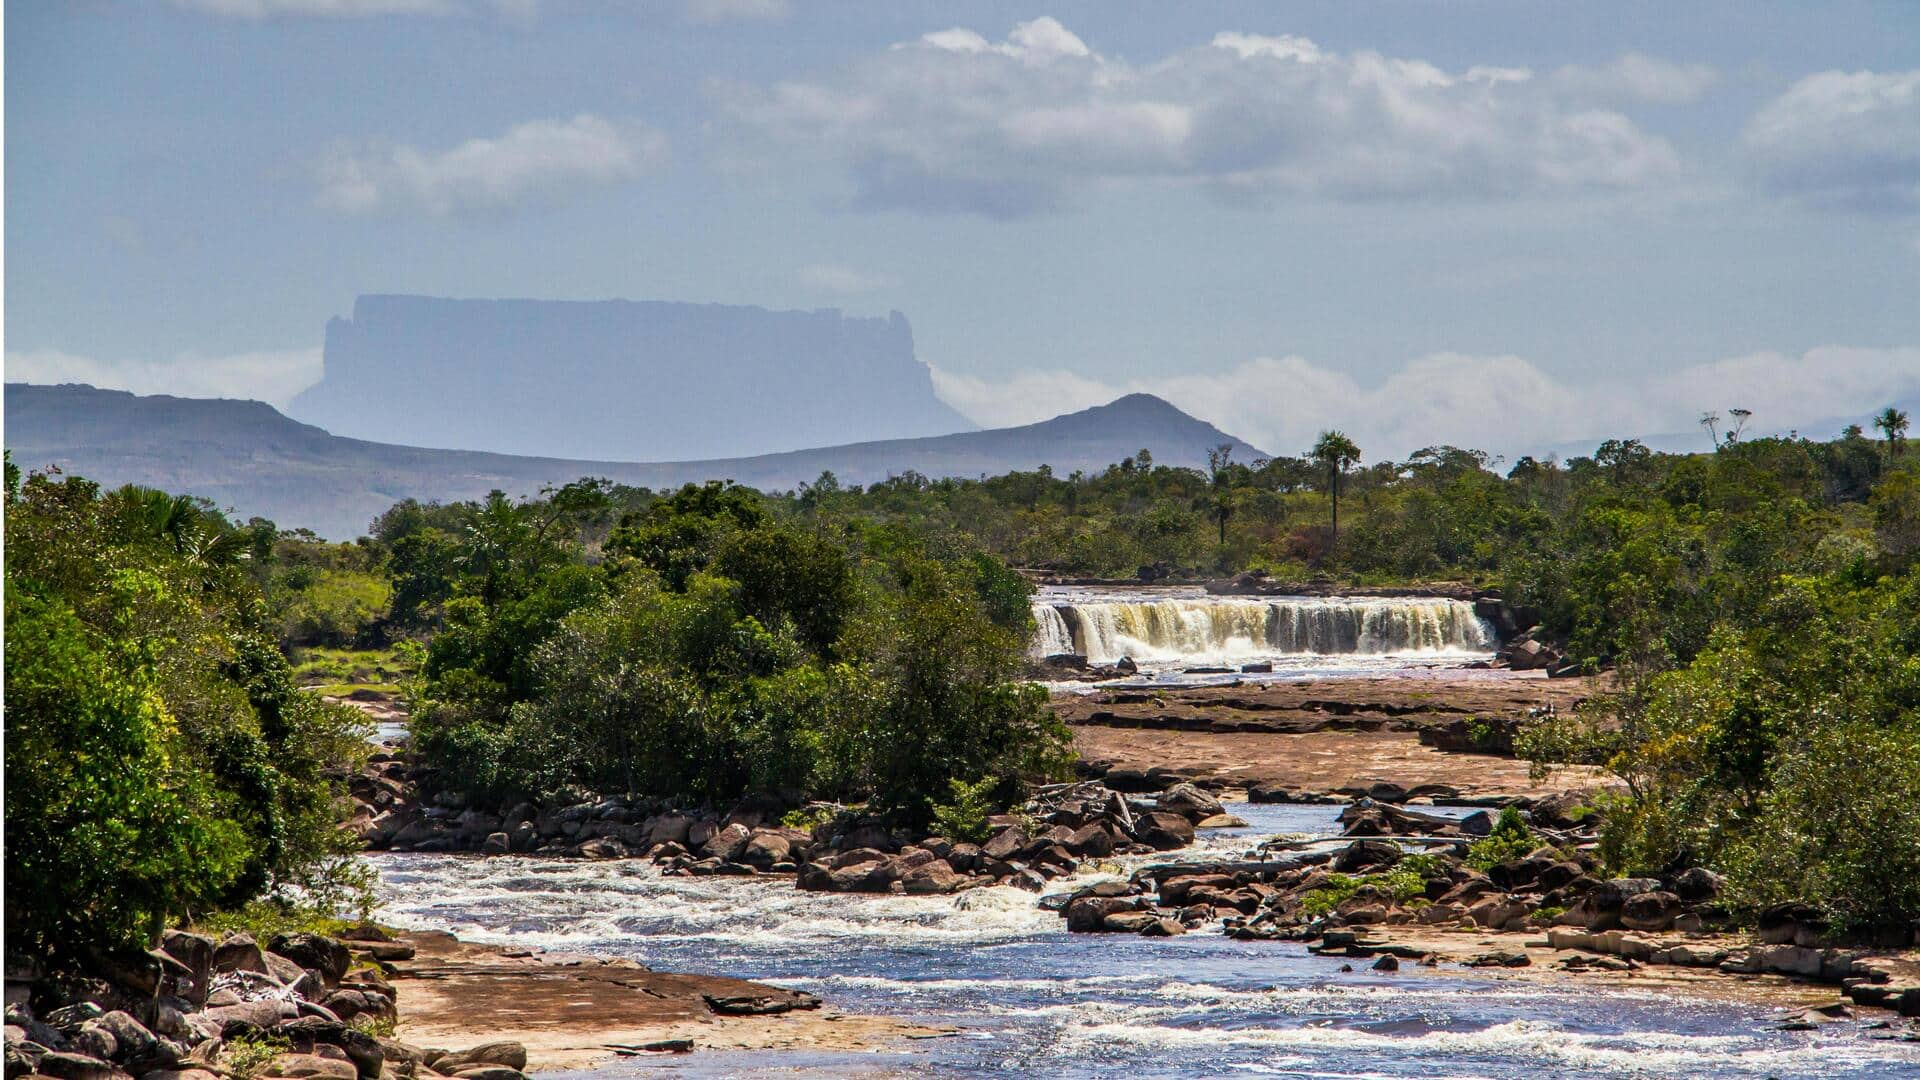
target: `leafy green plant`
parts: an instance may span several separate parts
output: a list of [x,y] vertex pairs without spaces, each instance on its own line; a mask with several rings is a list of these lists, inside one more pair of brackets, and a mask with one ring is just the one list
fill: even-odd
[[933,827],[938,833],[959,842],[982,843],[989,837],[991,828],[987,819],[993,811],[992,791],[996,783],[990,778],[971,784],[955,778],[948,780],[951,801],[933,807]]
[[1464,860],[1469,867],[1484,872],[1497,865],[1521,858],[1540,846],[1517,809],[1509,806],[1503,807],[1489,835],[1469,845]]
[[1350,899],[1363,883],[1362,879],[1341,874],[1330,874],[1325,883],[1301,896],[1301,909],[1303,914],[1311,918],[1322,917],[1331,913],[1341,904]]
[[220,1063],[228,1073],[240,1080],[254,1080],[276,1057],[289,1051],[291,1044],[285,1036],[262,1033],[239,1035],[222,1043],[219,1050]]

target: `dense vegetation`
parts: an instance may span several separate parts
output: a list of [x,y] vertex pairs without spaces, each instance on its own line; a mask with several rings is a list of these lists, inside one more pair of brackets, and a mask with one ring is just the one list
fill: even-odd
[[253,532],[190,500],[134,487],[106,493],[80,478],[21,477],[9,461],[6,484],[6,922],[9,953],[65,964],[85,962],[146,943],[165,921],[239,906],[263,895],[295,888],[310,898],[338,898],[358,882],[337,822],[338,781],[365,745],[356,715],[297,689],[252,571]]
[[520,504],[498,495],[475,505],[411,509],[380,522],[380,541],[395,552],[395,601],[438,613],[413,717],[417,745],[450,787],[493,797],[547,796],[569,789],[720,802],[751,793],[858,800],[925,822],[957,783],[991,788],[1002,805],[1029,779],[1059,776],[1068,764],[1066,732],[1044,705],[1044,693],[1018,680],[1030,623],[1027,583],[995,557],[898,527],[776,518],[758,493],[721,483],[693,486],[624,513],[593,551],[582,537],[603,527],[611,508],[608,488],[587,480]]
[[1905,416],[1888,414],[1876,439],[1854,428],[1834,440],[1723,438],[1711,454],[1667,455],[1621,440],[1564,463],[1523,459],[1499,473],[1486,455],[1444,446],[1362,468],[1363,448],[1332,432],[1308,456],[1245,463],[1219,451],[1206,471],[1158,466],[1146,450],[1095,475],[1053,476],[1046,469],[972,481],[901,476],[860,490],[826,476],[789,494],[763,494],[720,483],[658,493],[583,480],[527,500],[395,506],[356,544],[328,544],[257,520],[237,527],[207,506],[135,488],[105,493],[78,479],[9,476],[7,528],[8,925],[12,940],[67,953],[133,943],[163,917],[229,907],[277,887],[342,885],[329,781],[358,751],[353,721],[296,686],[398,688],[412,697],[417,745],[444,785],[493,799],[618,792],[714,804],[751,794],[858,801],[963,835],[1034,779],[1061,775],[1069,761],[1069,737],[1020,678],[1031,588],[1008,564],[1090,575],[1270,573],[1283,579],[1387,583],[1455,577],[1494,587],[1593,670],[1611,671],[1602,701],[1522,734],[1522,751],[1540,763],[1602,762],[1628,794],[1608,807],[1604,855],[1612,872],[1641,875],[1701,864],[1725,872],[1736,913],[1787,901],[1820,904],[1838,924],[1861,931],[1920,919],[1920,454],[1905,450]]

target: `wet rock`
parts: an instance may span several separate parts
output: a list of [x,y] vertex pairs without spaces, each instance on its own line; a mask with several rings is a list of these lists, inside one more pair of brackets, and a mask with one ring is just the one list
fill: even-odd
[[1109,929],[1105,924],[1107,917],[1114,914],[1135,911],[1138,907],[1137,901],[1128,898],[1088,896],[1072,900],[1066,907],[1067,929],[1071,932],[1100,932]]
[[1224,808],[1218,799],[1188,782],[1182,782],[1175,785],[1160,795],[1155,804],[1157,810],[1182,816],[1192,823],[1224,813]]
[[738,861],[763,869],[768,869],[778,863],[794,861],[795,851],[794,840],[785,834],[771,830],[759,830],[752,833],[737,855]]
[[1116,847],[1113,833],[1103,825],[1095,823],[1074,831],[1062,845],[1075,855],[1083,857],[1102,858],[1110,856]]
[[966,879],[955,872],[947,862],[936,859],[913,869],[900,879],[904,891],[911,895],[945,894],[957,891],[966,884]]
[[1156,811],[1140,816],[1136,821],[1135,839],[1158,850],[1174,850],[1191,844],[1195,835],[1192,824],[1186,817],[1168,812]]
[[485,855],[506,855],[512,850],[512,837],[506,832],[500,831],[487,834],[481,846],[481,853]]
[[1172,918],[1158,917],[1150,923],[1143,926],[1139,932],[1141,936],[1150,937],[1167,937],[1176,936],[1186,933],[1186,928],[1182,922]]
[[1103,920],[1102,929],[1109,932],[1142,934],[1150,927],[1156,926],[1160,920],[1154,913],[1145,911],[1125,911],[1107,915]]
[[1195,824],[1196,829],[1204,828],[1211,829],[1234,828],[1245,828],[1249,826],[1245,820],[1235,815],[1222,813],[1199,820]]
[[1532,961],[1523,953],[1504,950],[1496,950],[1476,955],[1465,961],[1465,966],[1474,967],[1529,967]]
[[744,849],[752,836],[752,832],[744,825],[736,823],[727,826],[711,836],[699,850],[710,858],[715,858],[725,862],[736,861],[738,856]]
[[1398,971],[1400,966],[1399,961],[1394,955],[1383,955],[1377,959],[1372,966],[1373,970],[1388,972]]

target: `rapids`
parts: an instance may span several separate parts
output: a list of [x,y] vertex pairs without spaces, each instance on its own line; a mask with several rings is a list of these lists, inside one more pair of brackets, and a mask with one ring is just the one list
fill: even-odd
[[[593,1075],[619,1078],[658,1068],[688,1076],[1012,1075],[1488,1077],[1747,1076],[1893,1077],[1920,1071],[1920,1046],[1867,1040],[1856,1023],[1816,1032],[1773,1031],[1756,1006],[1674,998],[1621,986],[1523,983],[1436,973],[1409,965],[1397,973],[1339,972],[1342,960],[1311,957],[1300,944],[1232,941],[1214,932],[1169,939],[1065,934],[1060,918],[1037,908],[1033,895],[1004,887],[945,897],[850,897],[798,892],[789,879],[667,878],[645,863],[378,853],[383,920],[406,927],[447,929],[468,939],[626,956],[660,969],[736,975],[814,991],[841,1012],[886,1014],[963,1029],[956,1037],[912,1042],[888,1053],[701,1053],[668,1061],[612,1063]],[[1180,859],[1244,850],[1258,837],[1278,833],[1331,834],[1334,806],[1236,806],[1251,829],[1211,831]]]
[[1292,677],[1387,671],[1413,664],[1455,664],[1490,657],[1495,643],[1492,628],[1474,614],[1473,604],[1445,598],[1401,598],[1220,597],[1192,587],[1111,588],[1043,587],[1031,604],[1036,630],[1028,652],[1033,659],[1064,653],[1078,654],[1101,666],[1129,657],[1148,675],[1179,676],[1189,666],[1236,667],[1251,663],[1272,664],[1274,677]]

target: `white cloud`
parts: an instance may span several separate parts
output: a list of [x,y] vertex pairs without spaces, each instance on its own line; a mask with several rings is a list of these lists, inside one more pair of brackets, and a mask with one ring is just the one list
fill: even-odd
[[1800,197],[1814,204],[1836,208],[1886,212],[1920,212],[1920,69],[1893,73],[1827,71],[1803,78],[1752,116],[1743,137],[1767,185],[1777,193]]
[[1066,371],[1026,372],[1000,383],[934,368],[935,389],[941,398],[984,428],[1026,424],[1137,392],[1151,393],[1272,453],[1301,454],[1320,431],[1336,426],[1354,437],[1373,460],[1397,458],[1427,445],[1450,444],[1514,455],[1561,442],[1693,431],[1702,410],[1751,409],[1754,431],[1779,431],[1867,413],[1920,391],[1920,347],[1872,349],[1824,345],[1797,357],[1765,352],[1686,367],[1650,379],[1597,381],[1583,386],[1549,374],[1522,357],[1440,353],[1417,358],[1376,385],[1363,385],[1345,373],[1295,356],[1254,359],[1225,372],[1108,382]]
[[1572,95],[1602,100],[1624,100],[1663,104],[1686,104],[1699,100],[1718,79],[1718,72],[1711,65],[1678,63],[1636,52],[1630,52],[1603,66],[1569,65],[1556,70],[1549,78],[1556,87]]
[[10,382],[89,384],[100,388],[125,390],[140,394],[166,394],[183,397],[219,397],[262,400],[283,408],[296,394],[319,381],[323,372],[322,349],[314,348],[252,352],[212,357],[183,352],[170,360],[104,360],[52,350],[10,352],[5,355],[5,379]]
[[463,9],[449,0],[174,0],[175,5],[215,15],[259,20],[276,17],[310,17],[347,18],[392,15],[442,15],[455,13]]
[[1526,69],[1479,66],[1457,75],[1421,60],[1329,52],[1306,38],[1221,32],[1208,43],[1141,64],[1102,55],[1054,18],[1020,23],[998,43],[967,27],[942,30],[864,57],[835,74],[765,86],[727,85],[719,90],[722,111],[745,144],[770,154],[819,153],[847,169],[855,206],[1015,217],[1059,207],[1090,186],[1119,182],[1190,183],[1234,199],[1322,198],[1340,200],[1525,197],[1633,189],[1665,181],[1681,170],[1672,145],[1642,130],[1609,103],[1692,100],[1712,79],[1712,69],[1633,54],[1600,68],[1569,68],[1539,79]]
[[795,274],[803,287],[816,291],[846,295],[858,295],[890,287],[895,283],[891,279],[880,275],[869,274],[847,266],[829,263],[817,263],[803,266]]
[[418,208],[435,215],[477,211],[501,211],[531,200],[556,200],[573,191],[623,182],[662,164],[667,155],[666,137],[638,123],[618,124],[588,113],[566,120],[537,120],[520,124],[498,137],[473,139],[438,153],[404,145],[357,149],[338,147],[322,162],[317,204],[328,209],[352,213]]

